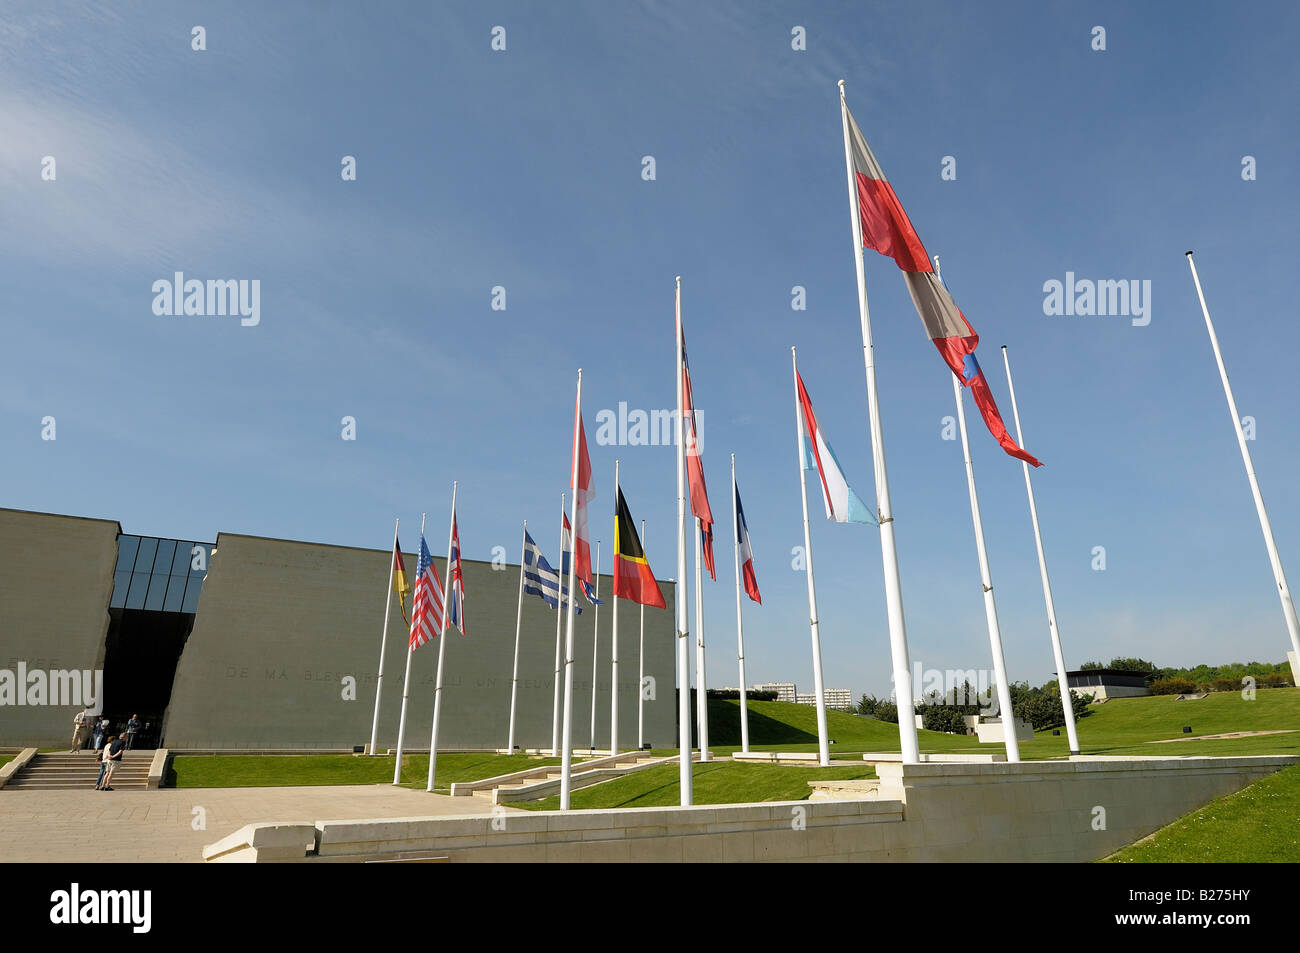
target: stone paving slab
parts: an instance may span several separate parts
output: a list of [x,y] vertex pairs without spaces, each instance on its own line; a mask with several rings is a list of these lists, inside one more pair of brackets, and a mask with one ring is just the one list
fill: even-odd
[[[249,823],[281,821],[308,821],[349,817],[374,818],[465,815],[484,812],[481,803],[384,784],[370,785],[172,789],[100,792],[92,790],[0,790],[0,862],[202,862],[202,848]],[[196,807],[203,808],[205,827],[195,831]]]

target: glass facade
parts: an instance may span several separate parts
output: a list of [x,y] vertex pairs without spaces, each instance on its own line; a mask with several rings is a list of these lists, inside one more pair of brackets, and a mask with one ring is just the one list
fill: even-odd
[[195,614],[203,581],[214,544],[161,538],[121,535],[118,539],[118,555],[110,607]]

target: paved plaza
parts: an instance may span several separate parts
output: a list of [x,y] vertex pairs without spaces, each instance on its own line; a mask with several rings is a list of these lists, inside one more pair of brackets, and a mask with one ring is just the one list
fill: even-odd
[[[0,862],[202,862],[202,848],[252,822],[466,815],[491,811],[490,806],[477,798],[451,797],[380,784],[376,785],[174,789],[100,792],[93,791],[0,790]],[[195,830],[197,807],[201,808],[206,829]]]

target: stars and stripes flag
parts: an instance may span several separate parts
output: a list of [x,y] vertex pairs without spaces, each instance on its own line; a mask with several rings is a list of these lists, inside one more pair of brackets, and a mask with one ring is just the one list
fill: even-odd
[[460,542],[458,532],[457,518],[453,513],[452,531],[450,593],[447,624],[457,629],[464,635],[468,635],[464,614],[464,604],[465,594]]
[[749,535],[738,488],[738,485],[735,489],[735,501],[737,532],[737,539],[739,550],[738,560],[741,566],[744,590],[752,601],[761,604],[761,596],[757,583],[753,563],[753,558]]
[[683,372],[682,393],[683,406],[681,410],[682,436],[685,443],[686,466],[692,514],[700,520],[704,563],[712,579],[716,580],[713,549],[713,517],[709,503],[702,463],[700,439],[697,416],[694,406],[690,371],[687,357],[683,328],[679,342],[681,352]]
[[[524,593],[538,596],[553,610],[561,607],[561,591],[563,594],[563,605],[567,608],[568,596],[567,580],[549,564],[541,550],[525,529],[524,559]],[[563,556],[564,571],[567,576],[568,550],[566,549]],[[581,614],[581,606],[575,606],[575,611]],[[566,540],[568,535],[567,522],[566,518],[565,533]]]
[[421,536],[410,628],[409,649],[413,651],[438,636],[442,628],[444,608],[442,583],[439,579],[425,539]]
[[852,116],[845,106],[863,245],[893,259],[903,273],[908,289],[925,330],[954,374],[970,390],[988,429],[1006,453],[1037,467],[1041,462],[1018,446],[1008,433],[974,353],[980,338],[939,279],[928,254],[888,180]]

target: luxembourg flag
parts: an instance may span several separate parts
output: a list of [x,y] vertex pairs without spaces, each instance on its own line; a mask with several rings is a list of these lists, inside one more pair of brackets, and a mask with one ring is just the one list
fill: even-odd
[[797,375],[798,393],[802,411],[804,426],[803,447],[805,468],[818,470],[827,518],[838,522],[849,522],[879,525],[870,511],[848,484],[841,467],[821,428],[818,423],[801,375]]
[[737,521],[737,537],[744,588],[751,600],[761,605],[761,596],[756,580],[753,563],[753,558],[749,535],[739,492],[737,487],[735,491],[735,505]]

